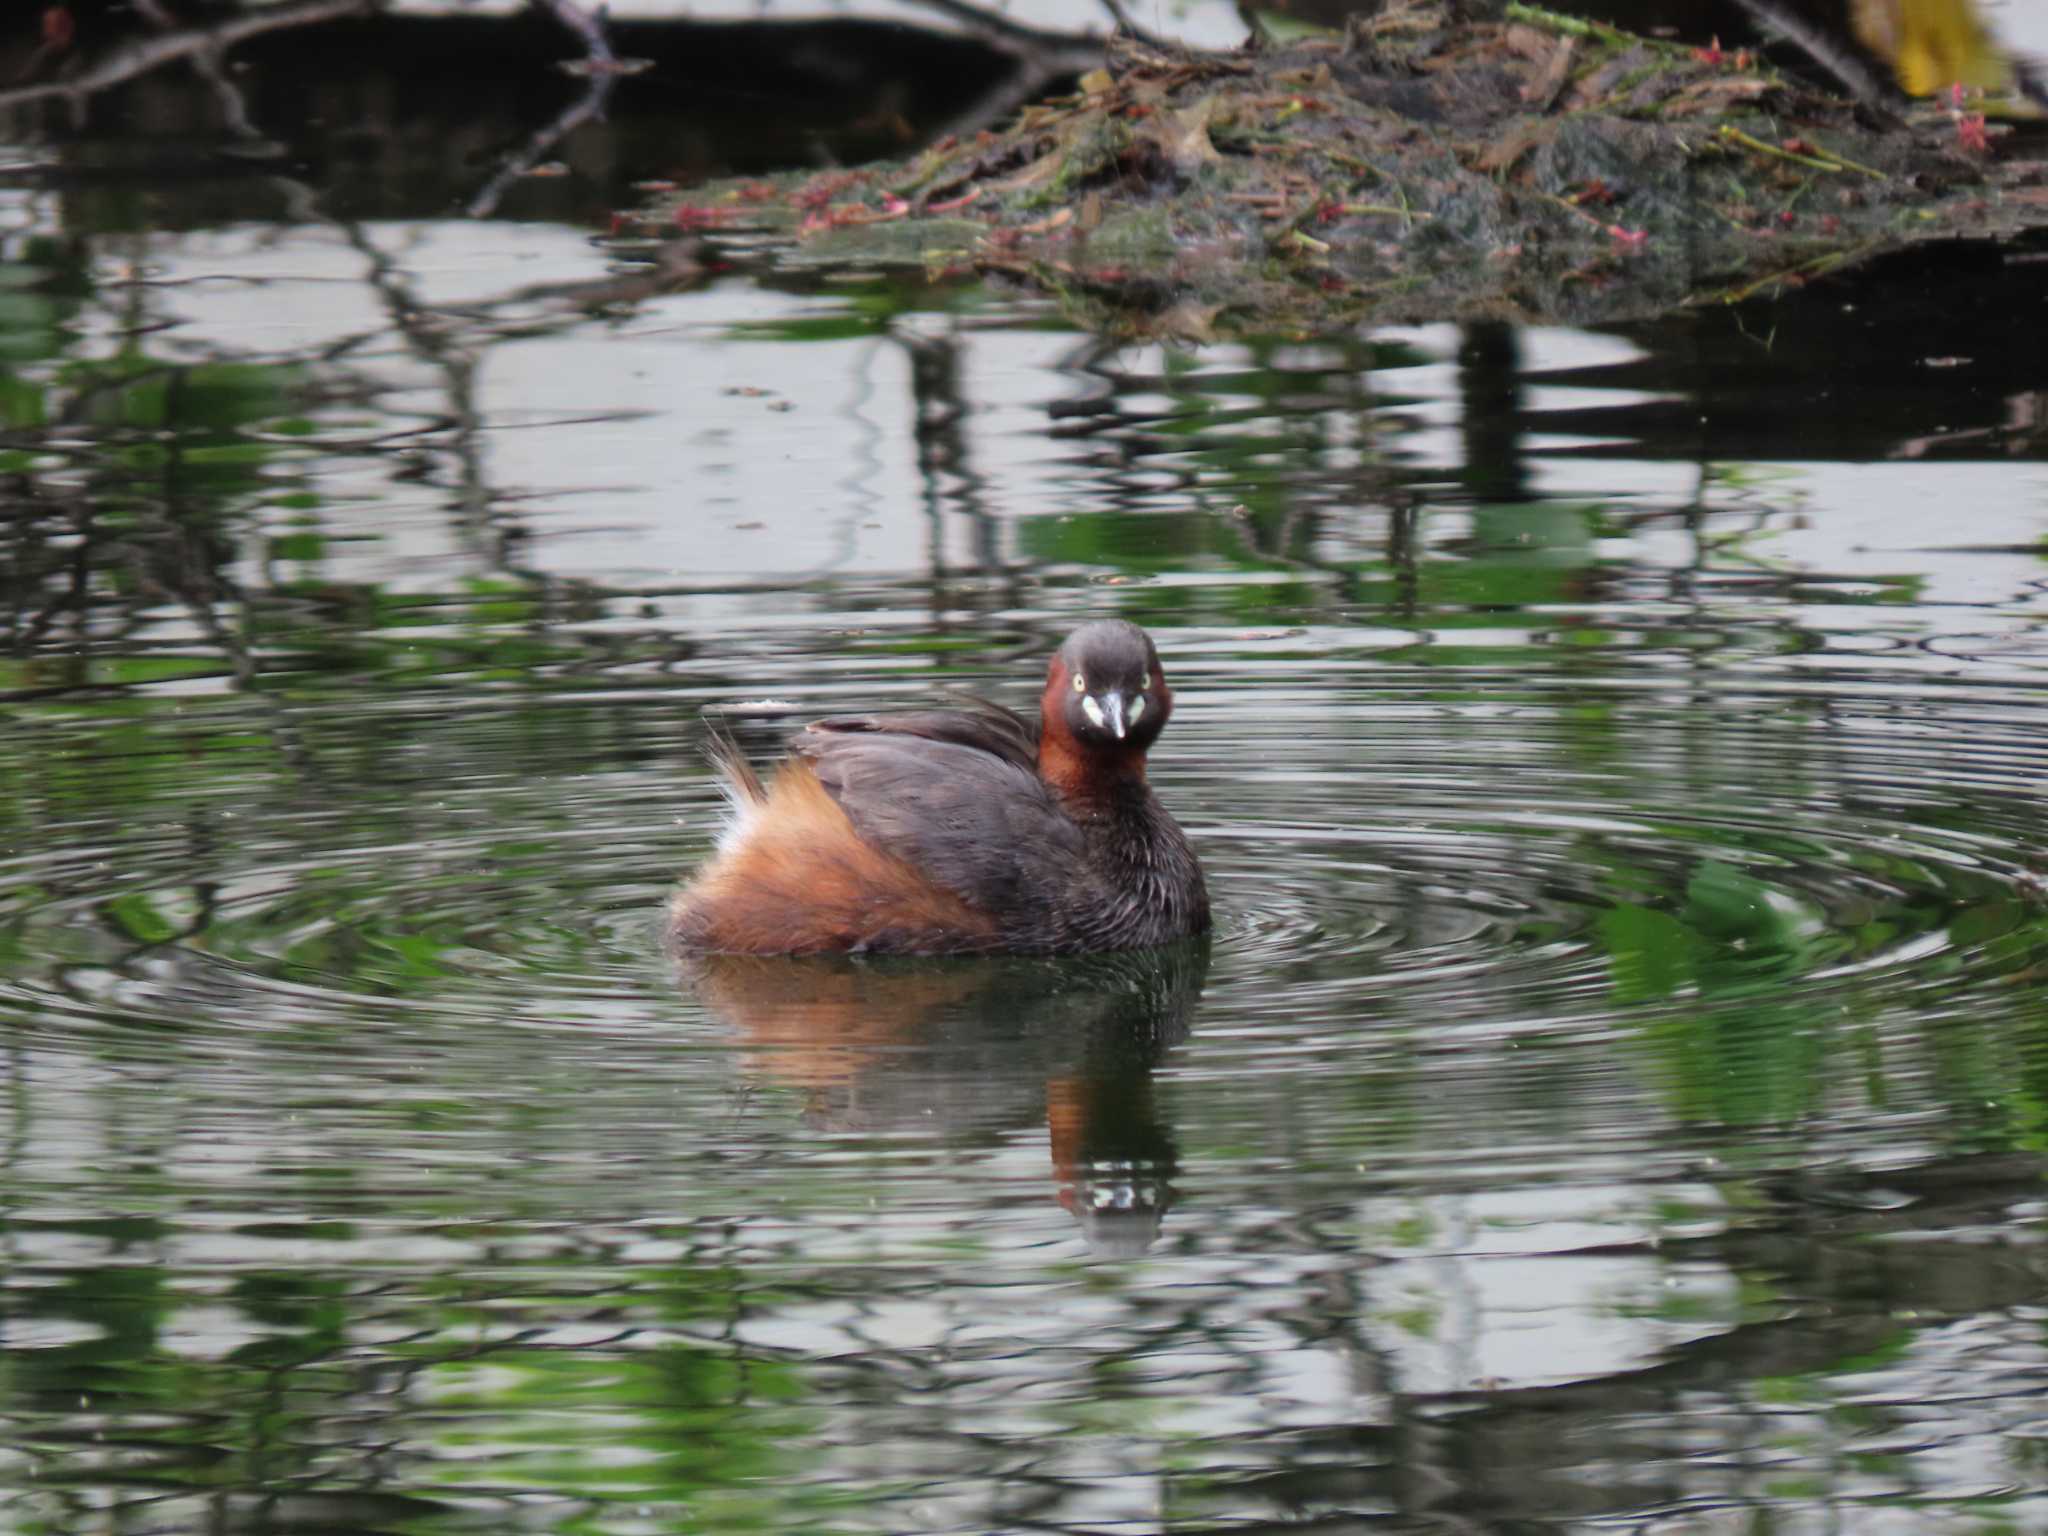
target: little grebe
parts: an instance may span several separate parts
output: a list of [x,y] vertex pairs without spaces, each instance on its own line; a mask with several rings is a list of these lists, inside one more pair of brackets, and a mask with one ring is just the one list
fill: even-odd
[[718,751],[737,813],[715,856],[672,901],[669,933],[684,949],[728,953],[1074,953],[1147,947],[1207,931],[1210,915],[1202,873],[1187,839],[1145,782],[1145,755],[1171,714],[1172,696],[1149,636],[1127,621],[1096,621],[1076,629],[1050,661],[1038,729],[1001,707],[821,719],[797,734],[770,788],[764,787],[729,742]]

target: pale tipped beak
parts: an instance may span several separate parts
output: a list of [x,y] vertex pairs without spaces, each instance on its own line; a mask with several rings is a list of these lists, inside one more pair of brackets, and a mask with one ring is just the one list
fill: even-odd
[[1125,739],[1127,734],[1126,703],[1122,693],[1113,690],[1103,693],[1104,723],[1118,741]]

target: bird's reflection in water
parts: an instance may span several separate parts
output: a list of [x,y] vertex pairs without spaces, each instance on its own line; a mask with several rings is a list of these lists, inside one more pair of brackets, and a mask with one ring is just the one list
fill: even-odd
[[749,1043],[749,1066],[767,1079],[806,1090],[809,1123],[833,1132],[924,1133],[958,1144],[992,1141],[1023,1124],[1046,1123],[1059,1201],[1076,1217],[1090,1249],[1109,1256],[1134,1256],[1152,1244],[1171,1199],[1176,1147],[1153,1094],[1152,1070],[1186,1033],[1207,972],[1209,949],[1205,939],[1154,951],[1055,962],[1018,959],[927,961],[727,956],[696,957],[684,963],[683,979]]

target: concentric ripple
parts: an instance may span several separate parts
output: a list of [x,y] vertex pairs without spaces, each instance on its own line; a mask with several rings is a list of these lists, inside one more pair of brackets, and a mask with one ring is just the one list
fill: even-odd
[[[109,800],[149,792],[121,819],[90,803],[95,732],[71,720],[44,721],[17,739],[40,795],[36,830],[0,868],[0,924],[11,954],[0,983],[0,1008],[34,1022],[45,1040],[82,1050],[103,1033],[240,1049],[273,1034],[302,1038],[318,1052],[361,1053],[366,1030],[384,1051],[423,1050],[436,1032],[601,1026],[609,1034],[670,1026],[674,993],[656,944],[658,902],[690,839],[678,826],[708,823],[712,800],[680,726],[669,729],[667,711],[632,712],[648,729],[632,751],[664,766],[640,773],[548,748],[548,736],[617,729],[617,719],[451,710],[430,721],[295,719],[290,756],[215,746],[246,738],[252,724],[226,709],[204,728],[185,724],[190,748],[106,779]],[[162,782],[142,773],[167,762]]]
[[[1200,769],[1163,768],[1160,781],[1195,802],[1223,912],[1224,977],[1242,976],[1245,1009],[1277,982],[1276,1024],[1303,1005],[1520,1029],[1603,1028],[1769,984],[1775,1005],[1839,1006],[1876,997],[1899,1009],[1991,984],[2034,954],[2042,914],[2029,864],[2036,814],[2032,791],[2048,762],[2027,701],[1979,689],[1915,690],[1910,700],[1869,693],[1836,676],[1824,687],[1760,692],[1737,676],[1677,701],[1623,679],[1558,681],[1467,673],[1440,703],[1423,702],[1443,681],[1390,671],[1289,698],[1299,717],[1238,719],[1192,702],[1189,728],[1217,739]],[[1290,685],[1234,677],[1233,694]]]
[[[1736,666],[1676,679],[1636,656],[1514,667],[1443,663],[1410,635],[1334,656],[1155,625],[1180,702],[1150,769],[1206,861],[1219,923],[1210,945],[1110,961],[671,965],[658,944],[664,896],[714,839],[722,804],[698,749],[698,711],[720,706],[764,754],[790,717],[925,696],[929,678],[883,654],[819,663],[843,638],[722,642],[749,661],[744,689],[721,649],[606,691],[317,702],[261,712],[244,699],[167,706],[141,740],[90,716],[33,716],[0,745],[20,798],[0,885],[0,1006],[27,1112],[10,1161],[14,1252],[60,1274],[125,1263],[121,1244],[142,1241],[182,1291],[162,1349],[205,1358],[208,1413],[273,1413],[272,1342],[317,1416],[380,1402],[351,1379],[403,1379],[461,1447],[404,1486],[474,1511],[506,1491],[530,1511],[572,1491],[561,1457],[606,1466],[622,1531],[652,1508],[686,1522],[663,1460],[699,1433],[754,1433],[822,1455],[820,1498],[881,1487],[864,1457],[875,1442],[971,1503],[992,1445],[1066,1445],[1114,1356],[1156,1434],[1234,1448],[1355,1423],[1363,1397],[1323,1363],[1329,1308],[1421,1392],[1504,1379],[1533,1390],[1627,1372],[1741,1329],[1776,1260],[1751,1265],[1721,1158],[1806,1177],[1883,1212],[1892,1196],[1849,1177],[2008,1148],[2033,1120],[2030,979],[2048,951],[2032,829],[2048,763],[2025,687]],[[9,1340],[47,1358],[51,1423],[72,1434],[80,1390],[165,1423],[155,1375],[97,1364],[90,1295]],[[1050,618],[945,680],[1027,702]],[[657,1386],[730,1356],[745,1363],[704,1413]],[[637,1404],[635,1460],[619,1460],[618,1382]],[[1092,1489],[1086,1437],[1060,1475]],[[1128,1268],[1077,1282],[1075,1254]]]
[[[1284,1029],[1303,1011],[1594,1031],[1767,975],[1781,1000],[1884,990],[1893,1005],[1993,979],[2032,957],[2038,914],[2031,860],[2035,787],[2048,779],[2030,699],[2000,687],[1894,688],[1839,672],[1803,688],[1732,674],[1681,692],[1645,686],[1638,675],[1572,676],[1219,658],[1199,651],[1175,660],[1182,707],[1154,762],[1155,783],[1201,846],[1220,914],[1211,995],[1239,1024]],[[657,949],[661,898],[714,835],[720,803],[694,745],[693,702],[665,691],[481,710],[295,721],[296,755],[208,750],[203,732],[160,798],[118,819],[66,770],[94,754],[92,733],[60,721],[37,728],[48,793],[40,828],[0,871],[11,960],[0,1001],[87,1027],[111,1019],[238,1031],[428,1019],[482,1026],[674,1024],[672,981]],[[820,710],[861,685],[840,675]],[[796,672],[780,681],[804,712]]]

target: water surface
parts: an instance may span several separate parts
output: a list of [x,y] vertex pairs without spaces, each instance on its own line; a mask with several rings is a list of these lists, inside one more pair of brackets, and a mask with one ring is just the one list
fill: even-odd
[[[2042,272],[2032,253],[1972,253],[1758,306],[1599,335],[1475,325],[1166,347],[1085,337],[1044,304],[1001,291],[873,280],[802,290],[732,263],[683,291],[587,310],[611,253],[566,225],[94,220],[23,194],[1,234],[0,1044],[6,1067],[0,1190],[0,1522],[17,1531],[2005,1531],[2043,1524],[2044,901]],[[671,964],[657,944],[662,898],[716,836],[719,800],[696,746],[709,710],[765,757],[791,721],[969,688],[1024,707],[1066,629],[1109,613],[1151,628],[1179,696],[1152,773],[1206,860],[1220,920],[1207,947],[1088,962]]]

